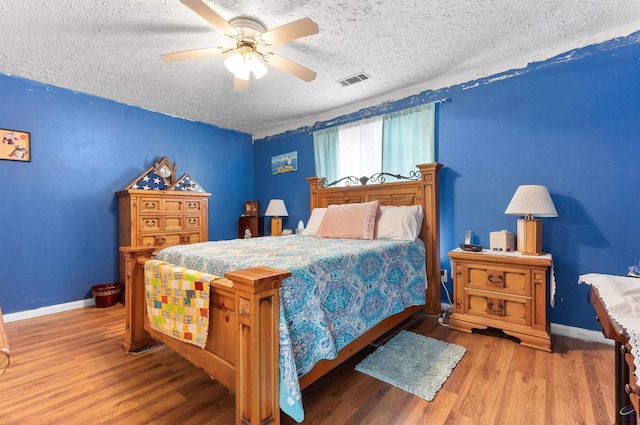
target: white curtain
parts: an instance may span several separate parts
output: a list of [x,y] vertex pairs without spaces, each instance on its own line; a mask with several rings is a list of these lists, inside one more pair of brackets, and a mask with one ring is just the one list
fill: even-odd
[[344,125],[339,127],[338,175],[341,177],[350,176],[360,177],[365,176],[369,176],[380,171],[382,164],[382,146],[379,142],[382,138],[382,134],[383,122],[381,117],[377,117],[366,121],[360,121],[356,123]]

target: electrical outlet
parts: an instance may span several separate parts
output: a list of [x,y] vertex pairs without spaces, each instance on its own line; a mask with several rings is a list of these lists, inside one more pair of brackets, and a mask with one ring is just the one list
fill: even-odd
[[441,270],[441,282],[443,283],[447,283],[448,281],[448,271],[446,269],[442,269],[444,270]]

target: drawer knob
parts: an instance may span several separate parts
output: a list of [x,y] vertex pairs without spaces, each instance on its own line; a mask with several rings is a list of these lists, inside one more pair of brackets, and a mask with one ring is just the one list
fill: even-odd
[[637,388],[632,387],[630,384],[625,384],[624,390],[626,394],[637,394],[638,392]]
[[156,237],[156,245],[164,245],[166,242],[166,240],[163,236],[162,238],[158,237],[157,239]]
[[[496,276],[497,280],[501,281],[503,279],[503,275],[501,274],[499,274]],[[489,279],[493,279],[494,277],[495,276],[491,273],[488,275]]]
[[188,223],[192,225],[197,224],[197,222],[198,222],[196,218],[189,218],[188,221]]
[[503,310],[503,303],[497,303],[498,309],[493,309],[494,304],[491,300],[488,304],[488,306],[491,312],[496,313],[501,313]]
[[145,222],[146,226],[151,227],[155,227],[156,225],[156,220],[146,220]]
[[189,243],[190,239],[190,237],[188,236],[182,236],[181,238],[181,242],[184,243]]
[[188,208],[192,209],[196,209],[198,204],[193,202],[188,202],[190,203],[187,203]]
[[155,209],[157,204],[154,202],[146,202],[145,204],[145,208],[148,209]]

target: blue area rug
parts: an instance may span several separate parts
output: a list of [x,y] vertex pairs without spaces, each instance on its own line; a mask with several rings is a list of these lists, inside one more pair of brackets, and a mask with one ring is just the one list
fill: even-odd
[[403,330],[356,365],[355,369],[383,381],[409,392],[428,401],[432,401],[437,393],[466,351],[464,347],[448,343],[411,332]]

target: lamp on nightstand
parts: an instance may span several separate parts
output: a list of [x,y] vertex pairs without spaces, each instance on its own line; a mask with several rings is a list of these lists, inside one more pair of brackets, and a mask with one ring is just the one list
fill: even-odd
[[533,217],[558,217],[557,212],[549,193],[546,187],[541,185],[521,185],[517,189],[504,214],[524,216],[524,218],[518,219],[517,228],[517,251],[527,255],[542,255],[542,221]]
[[288,213],[284,201],[281,199],[272,199],[269,203],[264,216],[272,216],[271,225],[271,236],[280,236],[282,233],[282,217],[287,217]]

